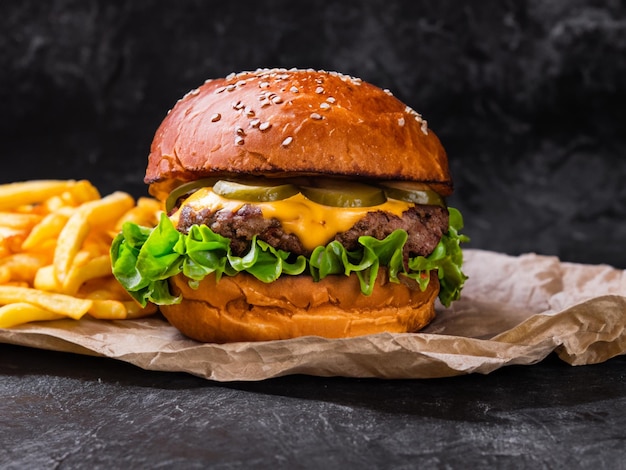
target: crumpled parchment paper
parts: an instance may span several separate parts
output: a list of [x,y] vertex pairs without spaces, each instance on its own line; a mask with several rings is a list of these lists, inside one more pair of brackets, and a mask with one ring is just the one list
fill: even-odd
[[185,372],[216,381],[258,380],[291,374],[327,376],[394,378],[431,378],[473,373],[487,373],[509,364],[534,364],[555,351],[562,360],[573,365],[599,363],[626,352],[626,272],[604,265],[585,265],[561,262],[558,258],[533,254],[510,256],[487,251],[467,249],[465,253],[465,271],[469,276],[461,299],[446,310],[439,305],[437,318],[423,331],[411,334],[381,334],[343,339],[328,339],[313,337],[259,343],[203,344],[186,338],[159,316],[140,320],[104,321],[88,319],[41,322],[0,330],[0,342],[75,353],[111,357],[150,370]]

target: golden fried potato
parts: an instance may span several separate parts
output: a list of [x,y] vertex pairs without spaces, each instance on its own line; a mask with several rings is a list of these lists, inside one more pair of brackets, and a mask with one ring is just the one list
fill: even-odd
[[147,226],[156,226],[162,205],[153,198],[139,198],[136,202],[128,193],[118,192],[102,197],[97,189],[87,180],[35,180],[0,185],[0,328],[7,328],[29,322],[68,318],[78,320],[85,315],[104,320],[119,320],[144,317],[155,313],[158,309],[153,304],[143,308],[133,300],[112,275],[109,250],[113,239],[125,221],[131,221]]

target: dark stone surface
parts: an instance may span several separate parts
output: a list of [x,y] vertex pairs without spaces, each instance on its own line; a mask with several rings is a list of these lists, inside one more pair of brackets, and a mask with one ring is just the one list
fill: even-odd
[[447,379],[390,381],[292,376],[260,382],[218,384],[184,374],[148,372],[113,360],[0,345],[0,468],[272,468],[568,468],[623,469],[626,458],[626,356],[599,365],[572,367],[551,356],[537,366],[510,366],[486,376],[465,376]]
[[626,190],[622,182],[626,174],[626,8],[623,2],[591,0],[444,2],[391,0],[223,2],[182,0],[175,2],[146,1],[55,1],[9,0],[0,4],[0,89],[3,166],[1,181],[42,177],[90,178],[106,193],[120,188],[138,195],[146,193],[141,181],[153,132],[175,100],[207,78],[259,67],[314,67],[354,74],[390,90],[425,116],[448,150],[457,190],[450,202],[463,210],[473,247],[516,253],[534,251],[574,261],[611,264],[626,268],[626,251],[619,249],[626,232]]

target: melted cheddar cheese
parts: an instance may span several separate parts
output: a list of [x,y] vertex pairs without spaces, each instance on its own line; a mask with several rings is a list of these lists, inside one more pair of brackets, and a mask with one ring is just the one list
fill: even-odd
[[235,212],[247,204],[259,207],[264,217],[269,219],[274,218],[280,221],[285,232],[296,235],[306,249],[311,250],[318,246],[326,244],[332,240],[337,233],[343,232],[349,229],[369,212],[384,211],[399,216],[415,204],[391,199],[382,204],[367,207],[349,208],[325,206],[309,200],[300,193],[286,199],[270,202],[251,202],[227,199],[220,196],[213,192],[211,188],[201,188],[184,201],[180,208],[170,217],[176,226],[180,211],[183,207],[187,206],[196,211],[207,209],[213,212],[224,210]]

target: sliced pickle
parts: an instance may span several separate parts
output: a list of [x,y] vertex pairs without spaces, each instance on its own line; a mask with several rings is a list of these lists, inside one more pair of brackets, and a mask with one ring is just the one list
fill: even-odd
[[392,182],[385,182],[381,184],[388,198],[394,199],[421,205],[432,205],[443,206],[445,205],[442,197],[428,186],[422,183],[398,181]]
[[313,186],[301,186],[301,191],[305,197],[319,204],[335,207],[342,207],[346,208],[355,207],[369,207],[385,203],[387,199],[383,190],[377,187],[361,183],[338,180],[323,180],[318,182]]
[[272,186],[271,182],[259,184],[249,183],[243,183],[224,180],[219,180],[213,187],[213,191],[217,194],[225,198],[251,202],[268,202],[282,200],[290,197],[298,193],[299,189],[294,184],[282,184],[278,183]]
[[171,212],[173,208],[177,206],[179,199],[186,196],[200,188],[213,186],[217,180],[217,178],[205,178],[185,183],[177,187],[171,191],[165,203],[165,208],[167,215]]

